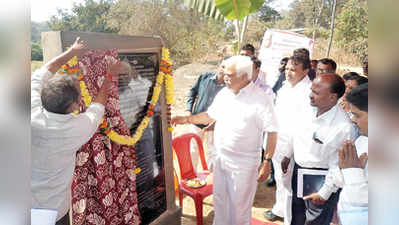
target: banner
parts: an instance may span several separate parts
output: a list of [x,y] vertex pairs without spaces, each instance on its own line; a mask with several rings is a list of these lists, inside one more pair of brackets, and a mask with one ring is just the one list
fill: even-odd
[[312,55],[313,47],[314,43],[313,40],[308,38],[304,35],[295,33],[290,31],[282,30],[278,30],[268,29],[265,33],[260,49],[259,58],[262,61],[261,70],[266,76],[266,78],[262,80],[271,87],[273,87],[278,78],[279,74],[278,68],[280,63],[280,60],[285,57],[290,57],[295,49],[301,48],[305,48],[309,50],[311,59]]

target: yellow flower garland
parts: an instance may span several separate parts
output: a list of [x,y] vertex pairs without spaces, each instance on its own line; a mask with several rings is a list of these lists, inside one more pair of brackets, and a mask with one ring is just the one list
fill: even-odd
[[[162,60],[161,67],[159,72],[156,78],[156,82],[154,87],[153,94],[149,108],[149,111],[153,109],[159,98],[160,93],[162,88],[162,84],[165,83],[166,97],[166,102],[169,109],[174,100],[173,85],[173,78],[171,73],[170,66],[172,65],[169,56],[169,52],[166,48],[162,48]],[[113,130],[109,130],[106,134],[113,142],[123,145],[134,146],[140,139],[144,131],[148,126],[150,119],[147,112],[147,115],[143,119],[140,124],[137,128],[135,134],[131,137],[119,134]],[[91,103],[92,99],[86,85],[82,79],[80,85],[82,98],[87,108]],[[172,131],[173,128],[170,125],[170,116],[168,119],[168,130]],[[72,66],[71,64],[76,65],[78,61],[70,60],[69,65]],[[162,72],[165,71],[164,64],[168,67],[168,73]],[[101,123],[103,123],[105,119],[101,119]]]

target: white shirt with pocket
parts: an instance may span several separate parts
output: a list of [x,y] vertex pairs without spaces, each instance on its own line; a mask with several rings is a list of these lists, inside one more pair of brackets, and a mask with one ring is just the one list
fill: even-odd
[[86,112],[76,115],[72,114],[57,114],[46,111],[42,106],[40,94],[43,80],[48,77],[53,76],[46,68],[43,67],[33,73],[31,80],[31,180],[32,202],[32,208],[39,208],[54,209],[58,211],[57,220],[66,215],[70,207],[71,197],[71,186],[75,165],[76,151],[83,145],[93,136],[100,124],[100,120],[104,114],[104,105],[97,103],[93,103],[87,108]]

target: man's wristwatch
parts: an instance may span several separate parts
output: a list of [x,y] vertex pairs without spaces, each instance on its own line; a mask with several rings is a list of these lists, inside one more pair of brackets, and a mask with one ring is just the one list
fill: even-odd
[[272,159],[270,158],[264,158],[264,160],[268,162],[272,162]]

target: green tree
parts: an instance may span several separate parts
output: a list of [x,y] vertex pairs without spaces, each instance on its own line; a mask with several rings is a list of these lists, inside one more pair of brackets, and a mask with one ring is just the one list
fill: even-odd
[[273,23],[278,20],[282,18],[279,12],[274,9],[267,4],[266,3],[262,5],[258,12],[259,16],[259,20],[265,22],[271,22]]
[[[284,22],[279,22],[286,25],[284,28],[292,29],[295,28],[305,28],[318,30],[319,29],[329,29],[331,22],[331,16],[332,12],[333,0],[295,0],[290,4],[290,8],[283,17]],[[339,0],[337,3],[337,13],[339,13],[344,5],[348,0]]]
[[261,7],[265,0],[185,0],[185,4],[190,7],[202,13],[207,16],[211,16],[215,19],[218,19],[217,15],[219,15],[218,13],[212,14],[214,7],[222,14],[225,20],[229,20],[234,21],[236,36],[235,51],[236,49],[236,53],[245,39],[247,29],[248,21],[248,16],[253,13],[254,13]]
[[341,46],[348,50],[355,55],[361,60],[367,53],[368,45],[368,12],[367,1],[361,0],[349,0],[345,5],[342,10],[337,19],[336,38],[337,43]]
[[78,4],[74,3],[72,8],[71,13],[64,9],[58,9],[57,15],[52,16],[48,24],[52,30],[80,31],[87,32],[95,32],[116,33],[119,31],[107,26],[107,15],[109,11],[113,4],[114,4],[112,0],[102,0],[98,1],[90,0],[84,0],[84,2]]
[[40,44],[39,43],[31,42],[31,60],[42,61],[43,59],[43,52]]
[[107,17],[107,25],[111,28],[119,30],[119,34],[128,35],[143,35],[160,36],[165,43],[166,47],[170,48],[172,57],[176,64],[179,64],[192,61],[197,60],[211,52],[216,51],[218,42],[225,39],[225,28],[223,22],[211,20],[197,11],[188,8],[182,2],[157,0],[150,1],[136,0],[120,0],[113,5]]
[[31,21],[31,41],[33,42],[40,43],[41,41],[41,33],[50,30],[50,28],[47,23],[48,22],[37,22]]

